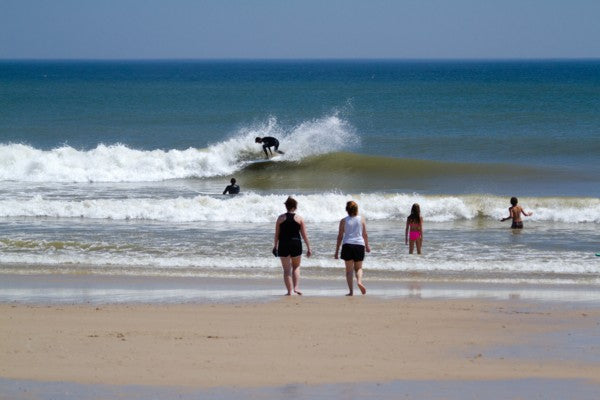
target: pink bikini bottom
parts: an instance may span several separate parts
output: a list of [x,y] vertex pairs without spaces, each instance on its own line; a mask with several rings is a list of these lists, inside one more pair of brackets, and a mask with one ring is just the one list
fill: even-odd
[[421,236],[421,232],[417,231],[411,231],[409,234],[409,239],[412,241],[418,240]]

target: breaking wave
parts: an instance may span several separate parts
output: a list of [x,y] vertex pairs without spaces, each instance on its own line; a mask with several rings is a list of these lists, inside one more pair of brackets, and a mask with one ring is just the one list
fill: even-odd
[[149,182],[173,179],[204,178],[227,175],[240,170],[251,160],[263,158],[262,147],[254,142],[256,136],[274,136],[279,138],[281,145],[280,149],[286,151],[281,161],[298,161],[308,157],[347,149],[359,141],[352,128],[345,120],[335,114],[318,119],[306,121],[290,129],[285,129],[278,124],[276,118],[271,118],[264,123],[240,129],[231,139],[211,145],[204,149],[190,148],[183,150],[172,149],[166,150],[136,150],[121,144],[106,145],[102,143],[92,150],[79,150],[69,146],[64,146],[50,150],[40,150],[24,144],[0,144],[0,181],[41,182]]
[[[287,195],[247,193],[232,198],[217,196],[203,195],[165,199],[146,198],[64,200],[46,199],[39,195],[28,199],[0,200],[0,217],[33,217],[80,218],[118,220],[150,220],[170,222],[191,222],[200,221],[265,223],[272,222],[281,212]],[[433,222],[446,222],[483,218],[498,219],[507,215],[508,202],[506,197],[486,195],[434,196],[414,194],[390,194],[384,193],[350,194],[333,193],[293,195],[300,202],[298,211],[309,222],[333,222],[344,216],[345,202],[352,199],[358,202],[362,215],[371,220],[404,220],[414,202],[420,203],[424,219]],[[522,197],[519,202],[528,210],[535,211],[530,221],[581,223],[600,223],[600,198]]]

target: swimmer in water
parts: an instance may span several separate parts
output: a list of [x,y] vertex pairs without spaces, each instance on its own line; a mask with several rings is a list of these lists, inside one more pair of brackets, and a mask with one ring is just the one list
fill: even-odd
[[523,209],[518,203],[518,199],[516,197],[512,197],[510,201],[511,205],[508,210],[509,212],[509,216],[505,218],[501,219],[501,222],[512,219],[511,229],[523,229],[523,222],[520,215],[527,216],[532,216],[533,212],[526,213]]
[[405,237],[405,244],[409,244],[409,254],[413,254],[415,245],[416,243],[417,254],[421,254],[422,243],[423,237],[423,219],[420,213],[420,208],[419,204],[415,203],[411,209],[411,213],[408,217],[406,222]]
[[239,184],[238,186],[236,183],[236,179],[234,178],[233,177],[230,181],[231,184],[227,186],[223,192],[223,195],[228,194],[238,194],[240,190]]

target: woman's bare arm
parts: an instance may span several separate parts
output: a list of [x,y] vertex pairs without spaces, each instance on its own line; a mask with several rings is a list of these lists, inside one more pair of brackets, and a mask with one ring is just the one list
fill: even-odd
[[334,258],[336,259],[340,258],[338,256],[341,243],[343,239],[344,232],[345,226],[345,221],[346,220],[342,219],[339,224],[339,229],[337,239],[336,248]]
[[363,216],[362,221],[362,236],[365,242],[365,249],[367,253],[370,253],[371,249],[368,240],[368,236],[366,228],[366,222]]
[[306,231],[306,227],[303,219],[301,217],[300,220],[300,232],[303,239],[307,247],[307,254],[306,252],[307,257],[311,257],[312,253]]
[[279,235],[280,231],[280,226],[282,219],[280,215],[276,221],[275,233],[274,238],[274,248],[277,248]]

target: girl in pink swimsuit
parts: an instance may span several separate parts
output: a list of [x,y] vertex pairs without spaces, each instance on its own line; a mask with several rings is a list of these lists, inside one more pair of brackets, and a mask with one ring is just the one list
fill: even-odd
[[414,248],[416,243],[417,252],[420,256],[422,247],[423,233],[423,218],[421,217],[419,204],[415,203],[411,209],[411,213],[407,218],[405,234],[405,244],[409,245],[409,254],[413,254]]

